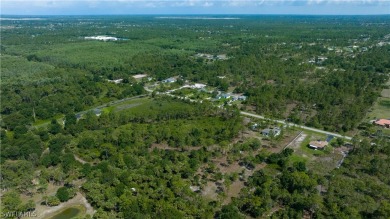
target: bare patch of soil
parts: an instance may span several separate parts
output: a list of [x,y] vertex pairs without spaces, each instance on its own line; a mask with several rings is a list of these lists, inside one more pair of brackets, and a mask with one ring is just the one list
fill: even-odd
[[283,115],[285,118],[289,116],[292,111],[296,108],[297,104],[295,103],[291,103],[286,105],[286,110],[284,114]]
[[307,134],[303,133],[302,133],[298,136],[300,137],[298,137],[289,144],[289,147],[294,150],[298,149],[301,145],[303,141],[304,141],[307,136]]
[[217,200],[218,195],[216,191],[217,191],[217,186],[214,182],[208,181],[206,185],[203,189],[201,194],[205,197],[213,200]]
[[244,189],[244,182],[239,180],[236,180],[236,181],[232,183],[226,193],[227,193],[227,196],[223,203],[225,205],[230,203],[232,199],[232,197],[238,197],[240,192],[243,187]]

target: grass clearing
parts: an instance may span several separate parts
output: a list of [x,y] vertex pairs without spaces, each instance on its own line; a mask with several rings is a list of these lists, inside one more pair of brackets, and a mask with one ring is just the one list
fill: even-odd
[[109,111],[107,112],[115,111],[119,111],[128,109],[151,102],[152,100],[152,99],[145,97],[147,98],[141,98],[133,99],[122,102],[121,103],[110,106],[104,109],[104,111]]
[[58,123],[59,122],[61,125],[62,119],[64,116],[63,114],[59,114],[50,119],[42,120],[38,120],[33,123],[33,126],[41,126],[49,124],[52,120],[52,119],[56,119]]
[[377,101],[373,106],[369,113],[367,115],[366,120],[371,120],[381,118],[390,118],[390,98],[384,97],[379,97]]
[[387,108],[390,108],[390,100],[384,99],[386,100],[381,100],[379,101],[379,105]]
[[342,155],[331,146],[327,146],[324,150],[315,150],[308,147],[310,141],[317,140],[325,140],[326,136],[322,134],[312,133],[314,132],[308,132],[304,131],[293,141],[289,147],[294,150],[294,152],[289,159],[291,163],[301,162],[305,162],[308,168],[309,169],[321,174],[325,174],[327,173],[336,167],[338,161],[342,159]]
[[[367,122],[374,119],[383,118],[390,118],[390,89],[383,89],[381,93],[381,97],[378,98],[367,114],[365,121],[367,121]],[[385,84],[388,86],[390,86],[390,80]]]
[[294,154],[292,154],[290,158],[289,157],[290,162],[294,163],[299,162],[303,162],[307,163],[305,162],[309,159],[308,158]]
[[126,109],[125,108],[126,112],[137,114],[144,114],[164,111],[169,112],[173,109],[180,109],[184,110],[186,109],[190,110],[193,106],[190,104],[174,100],[163,100],[153,99],[143,98],[145,99],[140,102],[129,102],[126,104],[132,104],[141,103],[143,104],[134,105],[130,108]]
[[14,135],[14,132],[12,131],[6,130],[6,135],[8,139],[13,139]]
[[308,147],[310,141],[317,140],[325,140],[317,135],[309,134],[307,134],[307,136],[302,142],[300,146],[299,150],[301,150],[303,154],[304,154],[311,157],[312,156],[319,156],[324,154],[324,151],[320,150],[314,150]]
[[300,162],[305,162],[308,168],[309,169],[319,174],[324,175],[328,173],[336,167],[338,162],[343,158],[342,154],[336,149],[329,145],[323,150],[315,150],[308,147],[309,142],[315,140],[325,140],[325,136],[320,134],[314,134],[310,132],[305,131],[301,136],[305,138],[299,143],[301,144],[294,147],[294,154],[290,158],[291,163],[302,161]]

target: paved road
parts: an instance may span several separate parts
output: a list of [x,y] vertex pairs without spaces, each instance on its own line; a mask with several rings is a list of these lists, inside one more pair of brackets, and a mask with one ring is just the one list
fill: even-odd
[[[330,132],[318,129],[300,125],[292,123],[289,123],[282,120],[272,119],[266,118],[263,116],[262,116],[255,114],[242,111],[239,112],[244,115],[262,119],[269,120],[282,124],[290,126],[294,126],[299,128],[315,132],[323,134],[332,135],[336,137],[338,137],[343,138],[347,140],[351,140],[353,138],[351,137],[342,135],[335,133]],[[172,97],[176,97],[180,99],[188,99],[192,102],[203,102],[201,101],[193,100],[186,97],[185,98],[176,96],[169,93],[170,92],[166,92],[164,93],[156,93],[159,94],[164,94]],[[144,89],[148,91],[148,92],[152,92],[153,91],[146,88]]]
[[340,134],[329,132],[314,128],[309,127],[287,122],[280,120],[266,118],[263,116],[262,116],[255,114],[242,111],[240,113],[243,115],[249,116],[262,119],[273,121],[278,123],[290,126],[294,126],[299,128],[315,132],[324,134],[331,135],[349,140],[353,139],[352,138],[352,137],[340,135]]

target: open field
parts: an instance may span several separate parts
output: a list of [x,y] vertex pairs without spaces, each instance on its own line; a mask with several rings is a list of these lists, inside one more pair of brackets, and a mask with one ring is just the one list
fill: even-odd
[[308,147],[310,141],[321,139],[319,140],[325,140],[324,135],[316,134],[308,132],[302,132],[301,135],[288,147],[294,150],[294,153],[291,158],[291,162],[297,162],[299,161],[306,162],[309,169],[314,171],[319,174],[324,175],[335,169],[340,160],[343,158],[342,151],[347,151],[349,150],[345,148],[341,150],[338,148],[336,149],[329,144],[324,150],[315,150]]
[[142,97],[144,98],[138,98],[124,101],[117,104],[113,104],[103,109],[104,112],[106,108],[109,111],[107,112],[116,111],[120,111],[129,109],[135,107],[145,104],[146,104],[152,101],[153,100],[147,97]]
[[386,118],[386,119],[390,118],[390,98],[384,97],[379,97],[378,99],[373,106],[371,112],[368,113],[366,119],[366,121],[368,121],[381,118]]
[[390,80],[385,84],[386,88],[382,90],[381,95],[370,109],[365,119],[366,121],[370,121],[370,120],[383,118],[388,119],[390,118]]

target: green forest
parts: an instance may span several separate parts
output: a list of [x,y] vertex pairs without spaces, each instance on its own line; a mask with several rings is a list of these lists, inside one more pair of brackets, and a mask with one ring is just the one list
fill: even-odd
[[[384,91],[389,90],[390,54],[390,16],[270,16],[237,16],[233,19],[212,19],[208,20],[161,18],[154,16],[49,16],[40,19],[20,19],[16,16],[1,23],[1,98],[0,211],[3,218],[21,218],[9,212],[36,212],[40,218],[52,218],[50,211],[55,206],[68,206],[88,202],[86,209],[77,218],[358,218],[390,218],[390,132],[385,128],[375,126],[367,119],[376,105],[382,106],[384,119],[390,119],[390,107]],[[330,133],[339,133],[341,137],[332,136],[326,149],[322,152],[309,149],[309,141],[329,138]],[[245,99],[236,101],[226,98],[219,99],[223,94],[240,95]],[[265,136],[262,131],[280,127],[281,133]],[[243,110],[269,119],[257,119],[241,115]],[[202,85],[197,94],[190,86]],[[96,36],[113,37],[96,41]],[[310,131],[297,125],[316,128]],[[297,124],[290,127],[285,122]]]

